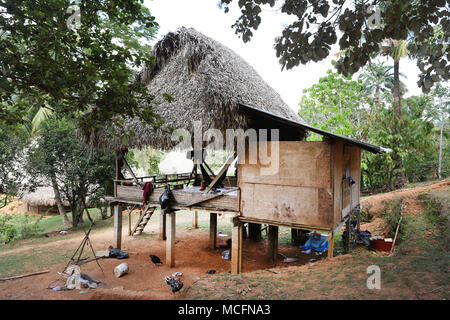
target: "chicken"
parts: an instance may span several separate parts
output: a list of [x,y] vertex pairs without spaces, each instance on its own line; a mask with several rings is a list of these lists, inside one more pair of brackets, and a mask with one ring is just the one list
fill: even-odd
[[149,256],[153,264],[154,263],[155,265],[159,264],[163,264],[163,263],[160,259],[160,258],[154,255],[150,254]]
[[170,285],[170,286],[172,293],[178,292],[183,286],[184,285],[182,281],[171,278],[168,276],[165,277],[166,284]]

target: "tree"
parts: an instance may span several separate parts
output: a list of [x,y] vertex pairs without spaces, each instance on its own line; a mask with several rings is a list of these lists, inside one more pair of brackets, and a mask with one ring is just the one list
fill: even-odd
[[[290,69],[300,64],[305,64],[311,61],[317,62],[329,57],[332,44],[339,43],[340,49],[346,53],[336,64],[337,71],[346,75],[355,73],[382,51],[379,45],[384,39],[405,40],[410,37],[412,43],[409,48],[410,54],[416,58],[421,72],[418,84],[424,92],[428,92],[433,83],[450,79],[450,50],[447,45],[450,38],[450,17],[449,2],[444,0],[414,1],[392,0],[282,0],[237,0],[242,14],[233,25],[236,34],[241,35],[244,42],[250,41],[253,34],[252,30],[257,30],[262,21],[261,14],[263,5],[273,7],[278,3],[280,12],[295,17],[295,21],[285,27],[281,34],[275,41],[276,54],[283,68]],[[227,13],[233,0],[220,0],[220,5]],[[442,26],[437,36],[436,26]]]
[[407,46],[407,42],[403,40],[384,39],[381,46],[382,50],[382,54],[391,56],[394,61],[394,77],[393,82],[394,112],[396,117],[399,118],[401,117],[401,102],[400,79],[400,59],[408,54]]
[[446,125],[450,116],[450,91],[449,87],[439,84],[431,90],[431,96],[433,100],[434,107],[431,113],[431,117],[436,121],[439,128],[439,150],[438,171],[438,175],[439,179],[442,179],[442,169],[443,147],[444,149],[443,139],[444,135],[446,136],[448,135],[444,133],[444,129]]
[[9,197],[16,195],[19,190],[24,177],[23,173],[20,169],[20,165],[23,154],[23,150],[25,146],[26,138],[22,130],[18,127],[15,128],[0,126],[0,194],[4,197],[0,202],[0,207],[6,206],[8,202]]
[[51,181],[52,185],[56,183],[56,190],[60,190],[63,198],[69,202],[72,213],[72,223],[75,228],[82,218],[87,197],[96,197],[112,193],[113,186],[112,182],[115,176],[114,157],[112,153],[92,150],[88,150],[77,140],[74,122],[62,119],[50,119],[43,124],[35,145],[29,149],[27,156],[27,171],[30,176],[37,183],[44,181]]
[[[381,95],[386,93],[393,92],[394,84],[394,78],[393,67],[386,65],[383,63],[375,63],[369,62],[362,70],[358,77],[358,80],[361,80],[364,84],[366,90],[374,99],[374,103],[381,103]],[[407,90],[406,86],[401,80],[399,85],[401,94],[404,94]],[[399,73],[399,77],[406,77],[401,73]]]
[[[319,79],[318,83],[309,88],[304,90],[304,94],[300,103],[299,114],[302,118],[312,125],[335,133],[359,139],[362,139],[362,132],[363,123],[371,107],[371,102],[362,81],[355,81],[350,78],[328,70],[326,76]],[[313,135],[313,139],[318,137]]]
[[[0,0],[0,120],[6,124],[23,122],[23,117],[30,106],[44,106],[57,114],[72,118],[78,118],[80,114],[88,112],[79,122],[79,126],[95,127],[112,121],[119,129],[122,123],[116,120],[118,115],[137,117],[148,123],[155,123],[156,116],[152,111],[151,104],[153,98],[143,84],[133,81],[135,70],[152,61],[149,46],[144,43],[153,37],[158,26],[148,9],[142,4],[142,0],[117,0],[113,1],[91,0]],[[72,24],[79,17],[80,24]]]
[[[32,105],[28,110],[24,118],[23,128],[28,140],[32,141],[39,132],[43,124],[47,121],[53,116],[53,112],[45,106]],[[65,210],[60,192],[58,186],[56,176],[56,170],[49,170],[49,176],[52,187],[54,194],[55,201],[60,215],[62,220],[63,228],[68,229],[72,227]]]

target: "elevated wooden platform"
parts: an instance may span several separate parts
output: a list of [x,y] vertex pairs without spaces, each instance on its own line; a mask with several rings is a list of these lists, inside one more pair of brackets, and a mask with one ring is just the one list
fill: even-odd
[[[202,190],[201,192],[199,187],[190,186],[180,190],[171,190],[174,196],[175,201],[170,204],[170,208],[174,209],[197,210],[231,213],[235,213],[239,212],[239,191],[235,188],[225,188],[217,189],[218,193],[212,193],[204,194]],[[142,204],[142,189],[137,186],[131,186],[117,185],[117,196],[107,198],[110,203],[114,202],[128,204]],[[159,199],[165,189],[155,189],[149,198],[149,203],[159,207]],[[225,194],[219,196],[220,192]]]

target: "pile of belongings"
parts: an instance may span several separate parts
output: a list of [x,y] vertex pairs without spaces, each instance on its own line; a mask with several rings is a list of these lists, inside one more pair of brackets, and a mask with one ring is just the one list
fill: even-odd
[[372,236],[370,232],[368,231],[361,231],[358,229],[357,229],[353,232],[355,236],[355,243],[358,244],[356,245],[361,244],[367,247],[368,248],[370,248],[370,239]]
[[112,258],[121,259],[125,259],[129,257],[128,253],[125,252],[115,248],[109,248],[109,257]]
[[64,287],[57,286],[49,289],[51,289],[55,291],[66,290],[80,289],[87,288],[94,289],[104,284],[102,282],[94,280],[93,278],[86,274],[81,272],[78,265],[69,265],[63,273],[58,273],[65,278],[66,278],[66,282]]
[[300,246],[300,248],[305,250],[307,251],[303,253],[310,253],[312,249],[313,251],[322,252],[328,250],[328,246],[329,244],[327,240],[327,236],[319,233],[313,232],[307,234],[308,238],[309,238],[304,245]]

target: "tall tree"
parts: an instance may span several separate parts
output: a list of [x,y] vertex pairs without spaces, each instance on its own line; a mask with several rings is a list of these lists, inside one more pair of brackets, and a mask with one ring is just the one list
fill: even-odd
[[72,221],[73,227],[77,226],[82,216],[84,206],[87,198],[100,194],[105,195],[112,192],[112,184],[115,174],[113,153],[92,150],[88,150],[80,144],[76,136],[74,122],[65,120],[50,119],[43,124],[35,145],[29,149],[27,156],[27,172],[36,184],[43,180],[56,184],[56,190],[60,190],[65,199],[69,202],[72,213]]
[[[299,115],[309,123],[324,130],[328,130],[341,135],[350,136],[358,139],[362,139],[363,129],[363,119],[367,118],[372,105],[370,97],[362,81],[355,81],[348,77],[343,76],[331,70],[327,70],[327,75],[319,79],[318,83],[309,88],[304,90],[304,94],[299,105]],[[311,137],[316,139],[316,134]]]
[[158,26],[154,18],[143,4],[143,0],[117,0],[113,1],[93,0],[0,0],[0,121],[7,123],[21,122],[31,103],[35,105],[46,106],[58,115],[63,114],[67,117],[78,118],[81,113],[89,112],[78,125],[95,127],[106,122],[114,122],[119,129],[122,123],[116,120],[116,115],[135,116],[149,123],[155,123],[155,116],[152,111],[151,105],[153,98],[143,84],[133,81],[134,71],[145,63],[151,63],[150,51],[146,41],[153,37]]
[[[257,30],[262,21],[261,13],[264,5],[272,7],[278,6],[280,12],[294,17],[295,21],[286,26],[279,37],[275,41],[276,54],[283,68],[290,69],[301,64],[320,61],[328,57],[333,44],[338,43],[341,51],[346,52],[336,65],[337,70],[345,75],[353,74],[368,63],[373,56],[381,52],[379,44],[385,39],[405,40],[409,37],[413,39],[413,44],[409,48],[411,55],[415,57],[421,72],[418,84],[424,92],[428,91],[434,83],[450,79],[449,49],[447,44],[450,38],[450,14],[449,1],[443,0],[415,1],[392,0],[237,0],[241,15],[233,25],[237,35],[241,35],[244,42],[250,41],[253,34],[253,30]],[[220,3],[225,12],[229,11],[232,0],[221,0]],[[437,39],[435,36],[435,26],[440,26],[442,31]],[[432,37],[435,45],[426,45]]]
[[[374,99],[374,103],[381,103],[382,95],[393,91],[394,85],[394,77],[393,66],[387,65],[383,62],[379,63],[369,62],[366,67],[362,69],[361,73],[359,74],[358,79],[364,83],[365,88],[370,94]],[[405,84],[400,80],[400,90],[402,94],[406,92],[407,89]],[[399,77],[406,78],[404,74],[399,73]]]
[[0,198],[0,207],[6,206],[8,202],[8,199],[16,195],[20,188],[24,178],[24,174],[20,169],[20,165],[26,143],[26,136],[19,126],[13,128],[0,125],[0,194],[2,198]]
[[431,95],[433,102],[434,107],[431,113],[432,118],[436,121],[439,129],[439,147],[438,170],[438,175],[439,179],[442,179],[442,164],[444,144],[443,139],[446,135],[444,130],[449,121],[450,115],[450,87],[439,84],[431,90]]
[[382,50],[382,54],[391,56],[394,61],[393,98],[394,96],[394,114],[398,120],[401,116],[401,101],[400,78],[400,59],[408,54],[407,45],[407,41],[401,40],[385,39],[381,45]]

